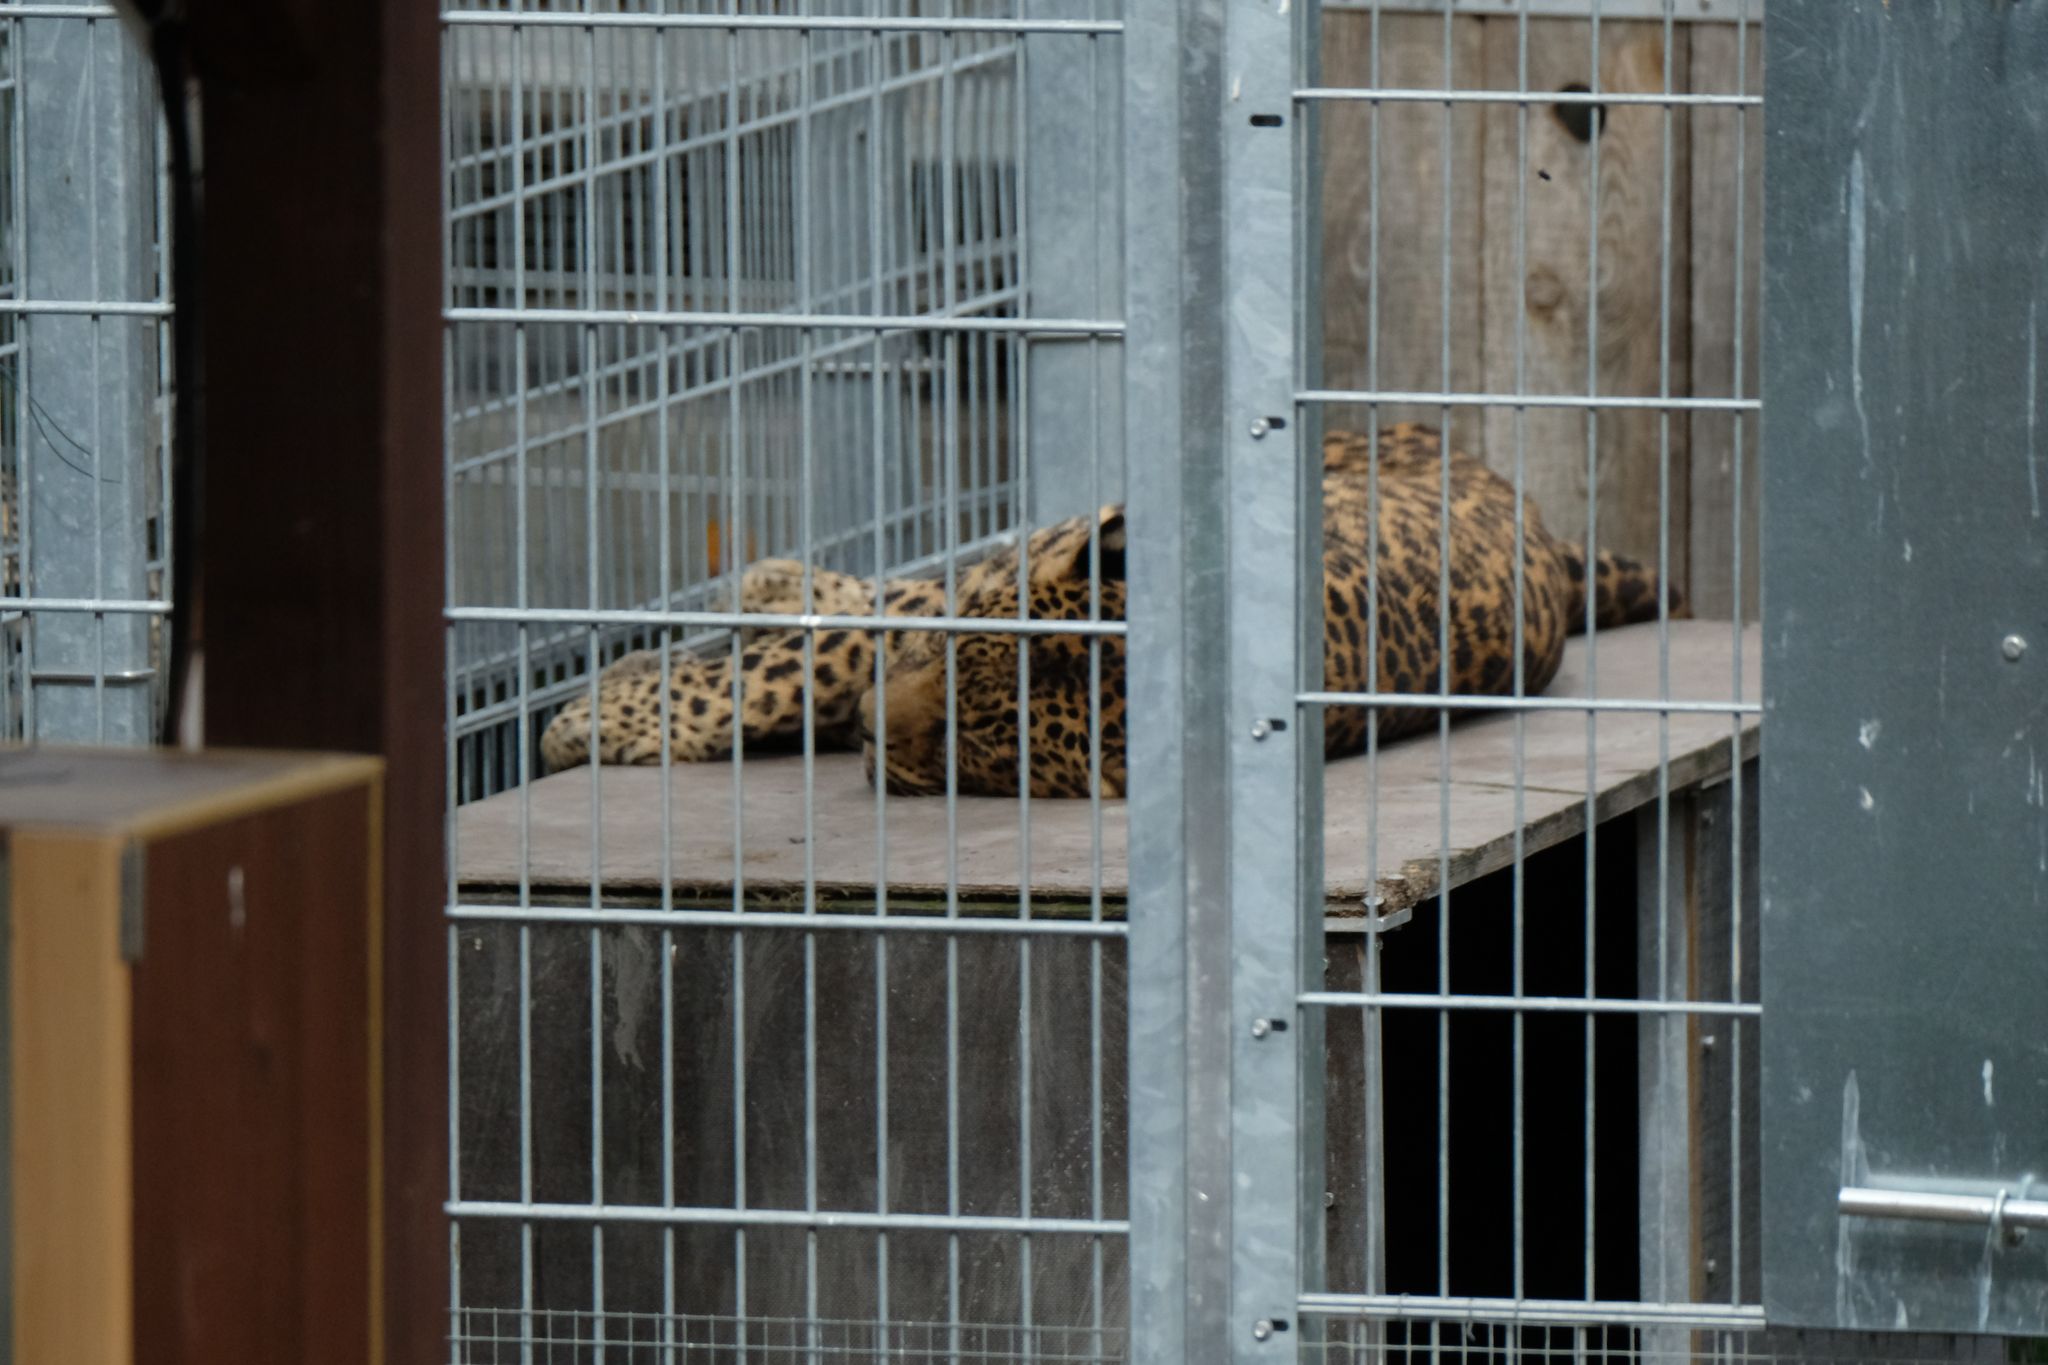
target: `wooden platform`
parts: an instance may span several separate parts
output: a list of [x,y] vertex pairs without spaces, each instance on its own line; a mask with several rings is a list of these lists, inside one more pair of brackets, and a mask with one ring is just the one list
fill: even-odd
[[[607,901],[636,902],[656,897],[665,874],[679,899],[730,901],[735,880],[734,807],[739,806],[738,878],[744,902],[771,905],[802,901],[808,874],[820,899],[872,902],[880,885],[894,901],[944,897],[949,881],[949,830],[943,798],[891,798],[879,806],[855,753],[817,755],[808,794],[801,757],[747,757],[743,763],[570,770],[461,809],[453,854],[466,898],[494,899],[520,886],[523,825],[527,884],[538,901],[587,900],[593,883],[591,848],[600,849],[595,881]],[[1326,875],[1331,915],[1361,914],[1369,886],[1394,910],[1434,896],[1447,866],[1452,887],[1509,864],[1515,852],[1516,720],[1490,712],[1456,720],[1449,731],[1449,802],[1444,801],[1442,746],[1434,735],[1388,745],[1373,764],[1362,756],[1331,762],[1326,775]],[[1660,750],[1668,757],[1671,790],[1712,782],[1729,773],[1737,728],[1728,714],[1599,713],[1589,737],[1588,712],[1542,711],[1526,715],[1522,748],[1523,851],[1532,853],[1584,831],[1590,754],[1596,820],[1606,820],[1657,799]],[[1029,865],[1023,863],[1023,803],[1013,799],[962,797],[951,832],[950,876],[964,900],[1015,904],[1021,884],[1030,885],[1035,913],[1090,902],[1098,873],[1104,900],[1120,905],[1127,887],[1125,802],[1102,803],[1099,836],[1089,802],[1042,800],[1029,802]],[[1661,698],[1659,630],[1639,625],[1598,635],[1596,690],[1589,690],[1589,642],[1576,637],[1546,697]],[[1669,700],[1725,701],[1735,697],[1735,634],[1727,622],[1673,622],[1669,639]],[[1741,700],[1759,701],[1761,641],[1753,627],[1743,633]],[[1743,716],[1739,743],[1744,759],[1757,752],[1758,717]],[[877,808],[886,823],[887,865],[878,870]],[[668,783],[670,839],[665,867],[662,822],[663,784]]]

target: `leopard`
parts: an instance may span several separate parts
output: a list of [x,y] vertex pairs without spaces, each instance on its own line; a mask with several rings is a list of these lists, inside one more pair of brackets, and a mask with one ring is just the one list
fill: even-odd
[[[1121,798],[1127,790],[1128,693],[1124,634],[1096,623],[1125,620],[1128,530],[1122,505],[1046,525],[957,572],[951,594],[939,578],[866,579],[779,558],[757,562],[742,574],[736,596],[743,613],[823,617],[807,629],[749,627],[711,655],[643,649],[603,670],[595,694],[574,697],[543,731],[541,759],[550,773],[585,763],[646,764],[727,759],[737,740],[748,752],[799,748],[808,729],[816,751],[860,749],[869,781],[893,794]],[[1478,459],[1446,446],[1435,427],[1402,422],[1369,434],[1332,431],[1322,441],[1323,690],[1351,694],[1537,695],[1556,678],[1570,634],[1689,614],[1684,594],[1647,563],[1602,548],[1593,552],[1548,532],[1536,505]],[[1421,703],[1324,706],[1323,753],[1335,759],[1436,726],[1441,709]],[[885,621],[946,616],[1007,623],[1003,630],[888,628]],[[1072,634],[1007,626],[1022,622],[1076,622]],[[1517,596],[1521,602],[1519,671],[1515,652]]]

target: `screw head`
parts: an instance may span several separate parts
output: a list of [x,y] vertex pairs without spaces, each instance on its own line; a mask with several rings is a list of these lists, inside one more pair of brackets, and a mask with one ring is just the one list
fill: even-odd
[[1715,1034],[1709,1033],[1703,1035],[1700,1039],[1700,1045],[1703,1051],[1713,1051],[1717,1045],[1717,1038]]
[[1260,1319],[1252,1326],[1252,1335],[1254,1340],[1263,1342],[1270,1339],[1273,1334],[1273,1322],[1269,1319]]
[[1249,427],[1249,433],[1253,439],[1263,439],[1270,431],[1270,425],[1266,418],[1258,418],[1253,420]]
[[1324,1195],[1323,1201],[1325,1209],[1332,1209],[1336,1207],[1337,1202],[1337,1198],[1334,1191],[1326,1191]]
[[2027,641],[2019,634],[2009,634],[2001,641],[2001,653],[2008,662],[2015,662],[2022,658],[2028,648]]
[[1255,1039],[1263,1039],[1269,1035],[1271,1031],[1270,1021],[1265,1018],[1259,1018],[1252,1021],[1250,1029],[1251,1036]]
[[1251,738],[1255,741],[1263,741],[1271,732],[1268,723],[1263,720],[1253,722],[1250,731]]

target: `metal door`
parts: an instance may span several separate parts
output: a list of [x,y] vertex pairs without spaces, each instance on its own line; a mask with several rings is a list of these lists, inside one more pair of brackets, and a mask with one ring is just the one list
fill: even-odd
[[2048,818],[2040,743],[2048,641],[2038,388],[2048,176],[2048,17],[2039,5],[1772,3],[1770,137],[1766,395],[1769,406],[1768,742],[1763,811],[1765,1305],[1774,1322],[2023,1334],[2048,1333],[2048,1239],[2027,1230],[2048,1227]]

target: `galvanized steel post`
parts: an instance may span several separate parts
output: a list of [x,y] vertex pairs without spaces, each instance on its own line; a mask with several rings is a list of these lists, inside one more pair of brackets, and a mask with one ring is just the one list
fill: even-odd
[[1222,162],[1217,116],[1224,103],[1221,0],[1132,6],[1125,35],[1125,385],[1129,606],[1128,686],[1147,701],[1130,716],[1129,1071],[1131,1359],[1144,1365],[1217,1364],[1230,1359],[1231,1137],[1229,862],[1221,836],[1228,817],[1226,680],[1201,642],[1217,639],[1227,611],[1224,483]]
[[1314,7],[1262,0],[1229,8],[1224,31],[1225,99],[1220,106],[1224,169],[1225,411],[1229,619],[1225,640],[1227,766],[1229,794],[1232,1087],[1230,1217],[1232,1280],[1227,1336],[1238,1361],[1291,1360],[1302,1339],[1295,1303],[1314,1283],[1321,1233],[1319,1152],[1320,1118],[1312,1101],[1322,1062],[1320,1029],[1312,1037],[1296,999],[1320,965],[1320,943],[1307,930],[1320,918],[1320,763],[1319,727],[1302,725],[1296,698],[1320,684],[1320,550],[1312,519],[1315,487],[1294,399],[1304,384],[1300,262],[1305,143],[1297,123],[1298,26],[1309,23]]

